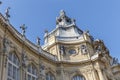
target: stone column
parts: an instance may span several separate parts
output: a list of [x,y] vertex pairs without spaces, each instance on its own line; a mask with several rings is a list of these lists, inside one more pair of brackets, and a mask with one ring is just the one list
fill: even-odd
[[106,80],[104,76],[103,71],[100,69],[96,70],[98,71],[98,73],[100,80]]
[[93,72],[94,80],[100,80],[97,70],[93,70]]
[[57,77],[58,75],[57,80],[64,80],[64,73],[63,66],[61,65],[57,65],[59,66],[56,72],[57,72]]

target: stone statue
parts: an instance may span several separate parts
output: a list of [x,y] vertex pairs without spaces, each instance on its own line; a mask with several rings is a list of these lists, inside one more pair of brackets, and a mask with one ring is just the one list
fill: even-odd
[[37,42],[36,40],[38,46],[39,44],[40,46],[40,39],[41,38],[37,37]]
[[65,51],[65,47],[62,45],[60,45],[60,53],[61,55],[65,55],[66,54]]
[[83,54],[87,54],[88,51],[86,46],[85,45],[81,45],[81,53]]
[[5,16],[7,21],[10,21],[8,19],[10,18],[10,14],[9,13],[10,7],[8,7],[5,12]]

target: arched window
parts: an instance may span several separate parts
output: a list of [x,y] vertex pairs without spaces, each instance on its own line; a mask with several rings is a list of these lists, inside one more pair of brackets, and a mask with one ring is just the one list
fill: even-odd
[[7,76],[7,80],[20,80],[20,75],[19,66],[19,62],[18,57],[14,54],[16,53],[9,53],[7,67],[8,71],[6,72],[8,73]]
[[46,80],[55,80],[55,78],[53,74],[49,72],[50,73],[46,73]]
[[77,75],[75,76],[74,76],[72,80],[85,80],[85,78],[83,76]]
[[35,66],[31,64],[31,66],[30,64],[27,68],[27,80],[37,80],[38,76],[37,78],[37,70]]

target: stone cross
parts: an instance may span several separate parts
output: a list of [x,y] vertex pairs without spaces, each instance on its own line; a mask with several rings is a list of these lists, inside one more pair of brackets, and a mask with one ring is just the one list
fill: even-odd
[[23,25],[20,26],[20,28],[22,31],[22,35],[25,36],[25,34],[27,27],[26,28],[24,23]]

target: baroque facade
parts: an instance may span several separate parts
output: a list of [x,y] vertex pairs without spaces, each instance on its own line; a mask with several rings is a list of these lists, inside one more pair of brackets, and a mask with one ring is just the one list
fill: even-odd
[[75,20],[68,17],[64,11],[62,10],[60,11],[60,15],[56,19],[56,28],[52,31],[51,32],[45,31],[44,41],[44,45],[40,47],[40,40],[41,39],[37,38],[37,44],[35,44],[29,41],[25,36],[25,24],[20,27],[22,29],[22,33],[20,33],[10,24],[8,19],[9,17],[8,10],[7,10],[5,18],[1,13],[0,16],[0,80],[120,80],[120,65],[117,59],[110,56],[109,51],[102,40],[96,39],[93,38],[89,33],[89,31],[83,31],[75,24]]

